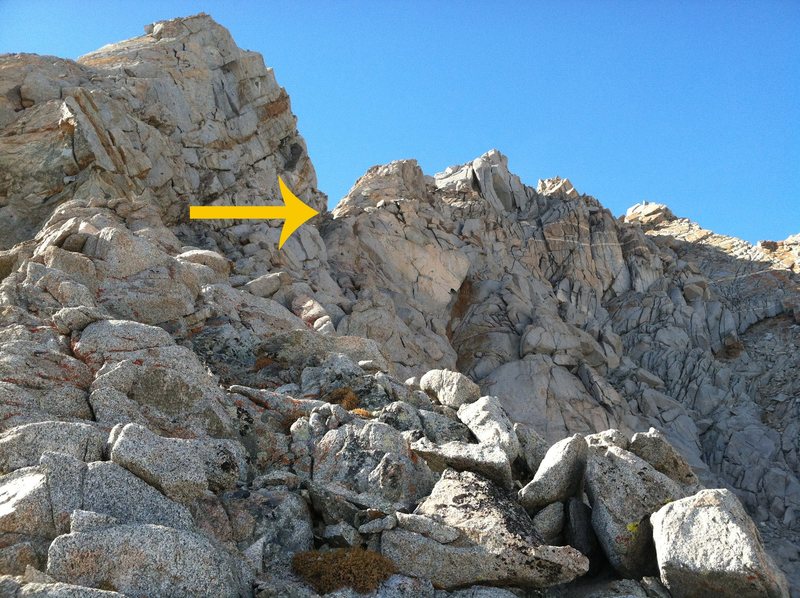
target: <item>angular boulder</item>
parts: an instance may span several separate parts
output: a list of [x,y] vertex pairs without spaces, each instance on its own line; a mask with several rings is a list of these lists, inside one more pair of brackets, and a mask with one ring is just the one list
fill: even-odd
[[112,516],[122,523],[156,524],[182,529],[192,529],[194,525],[191,515],[187,509],[166,497],[157,490],[127,470],[114,463],[108,462],[95,462],[89,464],[84,475],[82,495],[82,509]]
[[247,493],[231,492],[222,495],[222,504],[224,512],[231,523],[232,539],[256,573],[267,572],[274,574],[279,571],[288,571],[292,556],[297,552],[309,550],[313,547],[313,533],[311,516],[308,505],[299,495],[277,486],[274,490],[264,489]]
[[565,517],[564,534],[566,543],[576,548],[582,553],[588,557],[592,557],[599,553],[599,547],[596,535],[591,524],[591,508],[580,499],[573,497],[566,502],[565,509]]
[[0,478],[0,573],[22,575],[28,565],[38,569],[45,562],[48,544],[57,534],[54,524],[51,504],[46,477],[38,467],[30,467],[17,470]]
[[533,518],[533,525],[539,535],[546,544],[555,544],[560,536],[564,526],[565,516],[565,511],[563,503],[557,502],[549,505],[537,513]]
[[111,460],[157,488],[171,499],[185,503],[203,495],[209,488],[212,481],[214,491],[234,487],[244,460],[242,448],[232,441],[209,439],[190,440],[160,437],[139,424],[127,424],[118,431],[111,450]]
[[[401,572],[410,575],[430,579],[437,588],[455,588],[481,583],[537,588],[567,582],[585,573],[588,568],[588,560],[572,547],[543,546],[530,518],[518,504],[511,500],[492,482],[474,473],[446,470],[430,495],[414,512],[460,532],[460,538],[445,544],[428,537],[401,528],[385,531],[382,536],[382,552],[396,563]],[[400,525],[406,524],[399,518]]]
[[441,544],[448,544],[458,539],[461,535],[460,530],[424,515],[414,514],[407,514],[400,512],[396,512],[396,517],[399,528],[425,536],[432,539]]
[[166,331],[160,328],[126,320],[97,321],[86,327],[74,344],[74,353],[88,363],[96,372],[89,399],[96,421],[109,426],[132,421],[146,424],[151,429],[171,436],[194,437],[200,436],[229,437],[233,435],[233,424],[223,405],[226,396],[195,353],[186,347],[177,345]]
[[576,494],[581,486],[587,458],[588,448],[583,436],[577,434],[569,438],[564,439],[556,443],[548,450],[537,471],[532,481],[519,491],[519,501],[526,509],[533,510],[541,508],[555,502],[563,501]]
[[348,356],[355,364],[364,361],[373,361],[375,368],[385,371],[391,369],[378,343],[373,340],[356,336],[333,336],[321,335],[306,329],[298,329],[271,336],[259,348],[260,353],[269,357],[282,367],[294,369],[298,374],[306,367],[319,365],[332,355],[339,353]]
[[593,447],[587,466],[585,479],[586,491],[592,505],[592,525],[601,546],[612,566],[624,577],[636,579],[656,572],[656,561],[649,516],[666,504],[683,496],[682,488],[672,480],[635,455],[616,446],[609,447]]
[[692,486],[698,484],[698,478],[686,461],[671,444],[667,441],[662,433],[651,427],[647,433],[637,433],[632,438],[628,450],[648,462],[657,470],[680,484]]
[[520,443],[514,430],[513,424],[506,414],[500,402],[496,397],[485,396],[472,403],[462,405],[458,410],[458,417],[470,430],[480,442],[498,445],[507,455],[510,462],[514,461],[520,453]]
[[39,536],[52,538],[56,535],[53,523],[51,502],[46,477],[38,467],[31,467],[17,470],[0,478],[0,533],[18,534],[35,537]]
[[5,473],[24,467],[37,465],[42,454],[49,451],[55,451],[68,454],[87,462],[101,459],[107,435],[96,427],[88,424],[73,422],[49,421],[22,425],[0,434],[0,473]]
[[412,450],[426,461],[433,471],[439,472],[448,467],[460,471],[468,471],[475,472],[492,480],[506,489],[510,489],[513,484],[511,465],[506,454],[498,445],[482,443],[477,444],[453,441],[440,445],[434,444],[425,437],[411,444]]
[[735,495],[726,489],[703,490],[692,496],[669,503],[650,517],[661,579],[674,598],[684,598],[703,595],[736,598],[784,598],[789,596],[786,579],[766,552],[758,530]]
[[405,438],[396,430],[382,422],[355,420],[351,423],[328,431],[314,447],[313,481],[358,502],[385,509],[390,505],[407,506],[414,504],[429,492],[433,485],[435,477],[426,463],[411,451]]
[[109,360],[117,361],[116,356],[125,353],[175,345],[172,337],[162,328],[127,320],[102,320],[89,325],[82,331],[74,345],[74,351],[83,360],[96,370]]
[[440,444],[452,441],[457,441],[468,442],[471,438],[471,433],[469,429],[461,423],[437,412],[424,409],[419,409],[418,414],[422,424],[425,436],[435,443]]
[[531,473],[535,474],[544,458],[549,448],[547,443],[536,431],[531,425],[522,423],[515,423],[513,427],[515,433],[518,439],[520,447],[520,455],[524,461]]
[[429,371],[422,376],[419,383],[421,389],[437,400],[441,404],[457,410],[460,406],[477,401],[481,394],[480,387],[466,376],[458,372],[447,370],[437,370]]
[[159,596],[183,597],[208,596],[238,598],[242,583],[237,567],[225,553],[220,551],[205,537],[183,530],[154,525],[122,525],[88,532],[72,533],[60,536],[51,543],[48,555],[47,574],[59,581],[95,588],[114,589],[132,598]]
[[222,254],[213,251],[197,249],[193,249],[180,254],[175,258],[181,261],[201,265],[207,267],[215,274],[217,280],[225,280],[228,276],[230,272],[230,262]]
[[[20,585],[13,581],[15,593],[9,593],[13,590],[10,578],[0,581],[0,595],[7,596],[11,598],[125,598],[123,594],[116,592],[63,583],[44,583],[36,582]],[[8,594],[3,592],[9,590]]]

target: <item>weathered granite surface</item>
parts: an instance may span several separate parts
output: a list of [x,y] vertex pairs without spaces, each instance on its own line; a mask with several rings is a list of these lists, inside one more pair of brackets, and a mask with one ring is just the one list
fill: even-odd
[[[473,584],[525,586],[555,597],[565,589],[546,589],[590,571],[579,583],[605,593],[609,562],[629,595],[686,595],[718,573],[725,553],[703,562],[704,538],[680,526],[710,513],[702,492],[717,493],[713,507],[737,524],[716,529],[722,549],[745,542],[771,596],[800,591],[800,243],[796,237],[754,246],[703,229],[659,204],[638,204],[620,219],[558,176],[529,187],[509,170],[507,158],[496,150],[430,177],[410,159],[370,168],[333,210],[305,224],[278,250],[279,222],[189,221],[189,204],[256,204],[278,196],[278,175],[302,199],[324,213],[326,204],[286,94],[258,54],[239,49],[228,32],[205,14],[151,24],[142,36],[100,48],[76,61],[22,54],[0,55],[0,538],[0,591],[13,595],[274,595],[283,588],[315,595],[290,569],[292,554],[315,547],[365,546],[401,561],[381,591],[423,595]],[[474,587],[469,595],[507,595],[505,590]],[[664,537],[680,527],[682,546]],[[739,581],[745,566],[724,571]]]

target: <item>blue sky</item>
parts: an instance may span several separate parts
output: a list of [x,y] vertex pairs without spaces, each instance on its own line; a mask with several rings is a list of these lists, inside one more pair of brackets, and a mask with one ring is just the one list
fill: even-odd
[[794,0],[704,1],[412,2],[185,2],[168,0],[55,2],[40,0],[0,0],[0,52],[27,51],[75,58],[102,45],[141,34],[144,23],[205,11],[231,30],[239,46],[261,52],[290,96],[322,188],[335,204],[369,166],[402,158],[417,158],[427,174],[470,160],[494,146],[508,155],[511,169],[529,184],[554,175],[569,177],[580,191],[594,195],[617,215],[639,200],[658,201],[713,230],[751,240],[783,238],[800,230],[800,2]]

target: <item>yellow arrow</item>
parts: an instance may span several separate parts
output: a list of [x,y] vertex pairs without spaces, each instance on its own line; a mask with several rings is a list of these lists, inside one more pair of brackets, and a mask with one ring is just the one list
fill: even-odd
[[281,248],[288,238],[304,223],[319,213],[294,195],[282,179],[278,177],[281,194],[285,205],[281,206],[190,206],[190,219],[284,219],[284,223],[279,240],[279,248]]

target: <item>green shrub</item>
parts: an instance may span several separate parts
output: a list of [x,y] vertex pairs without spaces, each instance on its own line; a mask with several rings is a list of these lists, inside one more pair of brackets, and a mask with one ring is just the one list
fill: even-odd
[[328,551],[308,551],[295,554],[292,560],[292,569],[321,595],[347,586],[360,593],[367,593],[375,590],[397,570],[391,560],[378,553],[360,548],[339,548]]

